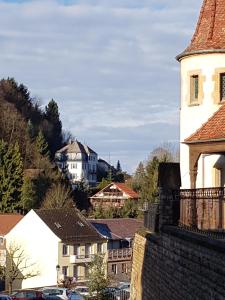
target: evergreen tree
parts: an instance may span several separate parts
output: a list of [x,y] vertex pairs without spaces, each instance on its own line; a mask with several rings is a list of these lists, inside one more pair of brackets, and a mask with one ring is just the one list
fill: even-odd
[[122,172],[121,165],[120,166],[120,161],[119,160],[117,161],[116,172],[120,173],[118,172]]
[[50,152],[51,154],[52,159],[53,158],[55,153],[62,145],[62,123],[61,123],[59,114],[58,107],[57,103],[52,99],[48,104],[45,109],[45,112],[46,120],[49,122],[51,129],[47,134],[47,140],[49,147]]
[[24,213],[35,207],[35,198],[34,185],[32,181],[29,177],[24,177],[23,184],[21,190],[21,202],[20,206],[22,207]]
[[23,170],[23,166],[18,144],[17,142],[14,146],[12,144],[8,145],[3,141],[0,141],[0,211],[5,212],[12,212],[16,210],[21,208],[20,205],[20,201],[21,189],[23,181],[22,182]]
[[44,155],[42,156],[47,156],[49,155],[48,146],[47,142],[46,142],[43,134],[41,130],[40,130],[37,137],[35,142],[37,150],[38,150],[39,154]]

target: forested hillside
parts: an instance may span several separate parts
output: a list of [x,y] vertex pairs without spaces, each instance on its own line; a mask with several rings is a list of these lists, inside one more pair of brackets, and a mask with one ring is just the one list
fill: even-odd
[[12,78],[0,80],[0,211],[4,212],[21,211],[25,212],[32,208],[38,208],[48,202],[47,195],[55,193],[60,189],[61,197],[64,197],[67,204],[71,205],[70,192],[65,180],[52,161],[56,150],[62,146],[62,125],[59,116],[57,103],[52,99],[44,109],[41,109],[37,101],[31,98],[29,91],[23,84],[19,84]]

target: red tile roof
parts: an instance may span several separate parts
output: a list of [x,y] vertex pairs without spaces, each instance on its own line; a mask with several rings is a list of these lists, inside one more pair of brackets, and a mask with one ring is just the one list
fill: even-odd
[[219,140],[224,139],[225,141],[225,104],[223,104],[208,120],[208,121],[203,124],[197,131],[187,138],[185,140],[186,143],[200,142],[214,140]]
[[199,51],[204,50],[225,50],[225,1],[223,0],[204,0],[195,32],[193,36],[192,40],[190,44],[187,48],[182,54],[178,56],[178,59],[186,55],[191,54],[191,52]]
[[23,217],[22,215],[16,214],[0,214],[0,235],[5,235],[20,221]]
[[142,227],[144,226],[143,222],[144,221],[139,219],[125,218],[118,218],[116,219],[101,219],[89,220],[99,233],[100,233],[110,239],[114,239],[115,240],[119,239],[134,238],[135,233]]
[[118,183],[114,182],[115,185],[121,190],[130,196],[130,197],[135,198],[139,198],[139,195],[125,184],[123,183]]

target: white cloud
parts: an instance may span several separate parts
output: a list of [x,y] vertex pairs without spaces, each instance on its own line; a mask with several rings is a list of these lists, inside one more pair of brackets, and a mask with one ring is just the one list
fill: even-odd
[[[57,1],[50,0],[26,1],[21,3],[4,1],[0,1],[0,73],[1,77],[11,76],[28,86],[32,94],[41,98],[45,105],[50,98],[55,98],[59,104],[64,127],[68,129],[73,129],[76,136],[83,140],[90,141],[98,153],[110,152],[116,141],[120,141],[114,151],[113,157],[124,161],[124,165],[129,169],[143,157],[143,160],[155,145],[161,141],[171,139],[178,140],[179,78],[179,64],[175,61],[174,57],[185,48],[190,40],[200,8],[201,1],[191,0],[91,0]],[[166,131],[167,126],[174,129],[170,132]],[[123,132],[129,132],[129,137],[125,137]],[[137,143],[134,148],[134,132]],[[151,129],[154,128],[154,135]]]

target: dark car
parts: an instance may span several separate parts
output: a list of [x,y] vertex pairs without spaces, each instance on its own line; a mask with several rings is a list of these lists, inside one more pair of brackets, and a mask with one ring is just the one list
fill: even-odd
[[25,290],[14,291],[11,296],[12,300],[43,300],[43,293],[41,291],[35,290],[27,290],[29,289]]

